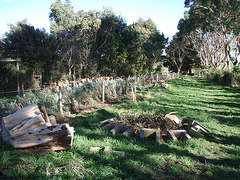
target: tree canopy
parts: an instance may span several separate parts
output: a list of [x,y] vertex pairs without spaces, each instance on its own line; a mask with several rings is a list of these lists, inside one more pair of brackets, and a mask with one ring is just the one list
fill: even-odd
[[[56,67],[58,62],[57,47],[55,42],[55,38],[45,32],[45,30],[35,29],[32,25],[28,24],[27,19],[19,22],[15,25],[10,25],[10,31],[6,33],[6,37],[1,41],[2,52],[1,57],[21,58],[21,66],[20,70],[22,74],[22,85],[27,88],[33,85],[31,81],[34,75],[40,75],[38,74],[46,75],[44,80],[49,81],[53,71]],[[6,82],[1,85],[8,88],[14,89],[11,84],[16,84],[14,78],[16,78],[16,73],[13,67],[5,63],[1,63],[1,82]],[[12,79],[8,78],[12,77]]]
[[[79,78],[97,76],[129,76],[145,74],[156,72],[156,65],[162,61],[161,55],[168,41],[163,34],[158,31],[155,23],[150,19],[145,20],[141,18],[135,23],[128,25],[122,16],[116,15],[111,8],[104,8],[102,12],[93,10],[86,12],[82,10],[75,12],[70,0],[63,1],[57,0],[51,4],[49,16],[50,22],[50,34],[43,29],[36,29],[25,20],[19,22],[15,25],[10,25],[10,30],[0,42],[0,56],[13,58],[18,57],[22,59],[20,69],[21,73],[25,74],[25,78],[23,78],[21,83],[25,88],[32,86],[26,83],[35,75],[41,74],[45,82],[54,81],[61,78],[67,78],[70,80],[76,80]],[[8,69],[8,73],[13,72],[14,66],[11,69],[8,64],[1,64],[1,82],[6,82],[3,73]],[[6,83],[3,83],[6,88]]]
[[[171,42],[171,46],[169,46],[169,52],[172,53],[175,48],[174,43],[176,46],[176,37],[182,37],[177,39],[181,41],[177,47],[179,48],[184,45],[181,58],[187,52],[192,52],[191,54],[196,56],[190,58],[199,64],[209,69],[230,69],[234,66],[236,66],[240,63],[238,57],[240,52],[239,45],[239,28],[240,24],[239,20],[240,14],[240,2],[237,0],[185,0],[185,7],[190,8],[185,14],[185,18],[180,19],[178,26],[179,31]],[[171,55],[171,57],[177,57],[175,52],[175,56]],[[178,62],[181,61],[178,57]]]

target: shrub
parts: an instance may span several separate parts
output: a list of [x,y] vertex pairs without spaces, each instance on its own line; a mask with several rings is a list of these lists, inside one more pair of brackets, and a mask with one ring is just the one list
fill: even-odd
[[213,69],[203,70],[201,73],[199,69],[196,70],[194,74],[195,75],[203,77],[203,73],[204,75],[204,77],[213,81],[217,83],[219,83],[223,85],[230,86],[235,85],[239,86],[240,84],[240,68],[236,67],[235,68],[233,71],[227,70],[217,70]]
[[[52,92],[48,87],[43,90],[35,93],[31,92],[27,92],[22,96],[17,95],[15,100],[11,102],[7,100],[0,101],[0,110],[1,108],[0,116],[3,116],[12,113],[21,108],[32,103],[36,103],[40,106],[45,106],[48,113],[59,117],[59,109],[58,105],[59,97],[59,92]],[[63,110],[66,112],[71,111],[71,109],[78,109],[82,105],[92,105],[98,102],[102,102],[102,82],[97,83],[93,82],[94,83],[88,83],[80,87],[62,87],[61,92],[62,92],[62,96]],[[105,97],[117,96],[122,95],[125,91],[124,92],[125,86],[125,80],[117,79],[118,80],[105,81]]]
[[223,74],[222,81],[223,85],[228,85],[229,86],[233,84],[233,72],[232,72],[228,70],[224,71],[223,70]]

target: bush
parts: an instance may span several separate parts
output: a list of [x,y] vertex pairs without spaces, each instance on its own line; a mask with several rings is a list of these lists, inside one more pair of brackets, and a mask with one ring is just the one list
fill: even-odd
[[[71,111],[75,111],[80,108],[81,105],[93,105],[97,103],[102,101],[103,82],[92,82],[79,87],[62,87],[61,89],[62,95],[62,99],[63,111],[67,112]],[[52,92],[48,87],[43,90],[38,92],[33,93],[33,92],[26,93],[22,96],[17,96],[15,101],[9,102],[4,100],[0,101],[0,110],[1,108],[0,116],[12,113],[21,108],[32,103],[35,103],[40,106],[45,106],[48,113],[56,116],[60,115],[58,104],[59,98],[59,92]],[[104,82],[105,88],[105,97],[106,99],[123,95],[126,91],[126,81],[122,79],[116,79]],[[157,79],[156,76],[150,75],[146,76],[142,76],[138,78],[132,77],[134,78],[129,78],[128,83],[128,87],[133,84],[138,88],[140,88],[145,85],[151,83],[152,79]],[[163,79],[165,77],[162,75],[157,78]]]
[[225,85],[229,86],[233,85],[233,72],[232,72],[228,70],[224,71],[223,70],[223,74],[222,81],[223,85]]
[[226,86],[240,85],[240,68],[236,68],[232,71],[228,70],[219,70],[211,69],[200,71],[200,69],[195,70],[194,76],[195,75],[199,76],[204,77],[213,81],[217,83],[219,83]]
[[235,85],[239,87],[240,87],[240,66],[235,66],[233,70],[234,85]]

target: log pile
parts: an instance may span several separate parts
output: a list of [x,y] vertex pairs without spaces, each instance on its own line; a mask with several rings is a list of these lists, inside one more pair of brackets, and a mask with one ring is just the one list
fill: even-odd
[[2,136],[3,140],[11,145],[15,149],[19,151],[34,154],[41,154],[53,151],[62,150],[67,150],[71,148],[73,137],[74,132],[74,128],[69,126],[67,123],[53,125],[50,121],[44,108],[41,109],[44,111],[44,117],[36,104],[32,104],[18,110],[14,113],[2,118],[1,128],[2,130]]

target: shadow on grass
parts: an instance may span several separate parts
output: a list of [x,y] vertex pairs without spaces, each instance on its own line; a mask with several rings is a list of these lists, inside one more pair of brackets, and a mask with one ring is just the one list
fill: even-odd
[[[92,127],[96,127],[96,126],[100,121],[111,118],[116,116],[116,114],[105,110],[106,109],[101,109],[97,111],[96,112],[87,114],[86,115],[82,117],[78,117],[78,118],[70,122],[70,125],[72,125],[76,127],[82,127],[82,126],[87,128]],[[95,120],[97,119],[98,121]]]
[[[209,102],[211,101],[202,101],[208,104],[212,104],[218,106],[225,106],[231,108],[240,108],[240,101],[236,102],[237,101],[232,102],[233,99],[225,100],[220,100],[216,99],[216,100]],[[234,99],[235,97],[235,100],[239,100],[238,99],[235,95]]]
[[[106,136],[112,139],[113,143],[112,145],[115,150],[124,150],[126,154],[125,159],[110,157],[102,152],[94,154],[86,154],[80,150],[76,151],[88,160],[92,162],[99,167],[110,168],[112,172],[109,174],[105,172],[98,172],[99,176],[104,179],[112,178],[133,179],[194,179],[195,177],[214,178],[214,173],[220,174],[222,179],[231,177],[236,178],[239,174],[235,171],[239,166],[239,160],[226,158],[218,159],[212,159],[197,155],[190,152],[184,148],[184,143],[182,144],[183,148],[179,149],[171,147],[171,143],[160,143],[153,141],[138,140],[126,138],[121,135],[114,136],[101,129],[99,135],[99,130],[96,125],[102,120],[110,118],[115,115],[105,110],[100,110],[90,114],[86,117],[80,117],[71,123],[74,127],[78,126],[75,133],[81,136],[85,136],[89,139],[100,141],[104,142]],[[185,164],[180,159],[184,157],[188,158],[198,166],[193,168],[184,168]],[[206,169],[208,166],[212,166],[210,170],[213,174],[205,174]],[[151,155],[163,157],[158,160],[150,158]],[[178,159],[165,159],[164,157],[170,157],[174,154]],[[93,125],[90,131],[86,130],[89,128],[88,123],[90,120]],[[220,166],[228,167],[224,170],[217,168]],[[230,139],[226,139],[226,143],[228,143]],[[239,140],[231,141],[236,143]],[[137,146],[140,149],[132,148]],[[214,139],[210,139],[213,143]],[[215,140],[216,144],[219,142]]]
[[215,87],[220,85],[216,83],[202,78],[196,77],[191,77],[191,81],[188,80],[188,76],[187,78],[181,79],[173,79],[169,81],[171,83],[169,84],[174,84],[174,86],[176,86],[191,87],[195,88],[211,90],[215,89],[217,88]]
[[233,113],[231,114],[237,116],[234,118],[228,117],[224,117],[220,115],[212,115],[212,117],[213,117],[217,120],[218,120],[220,124],[224,124],[231,127],[240,127],[239,121],[240,123],[240,117],[239,119],[238,113]]
[[229,137],[218,134],[212,133],[211,136],[210,136],[206,139],[210,142],[219,143],[217,144],[231,145],[240,146],[240,137],[236,136],[229,136]]

